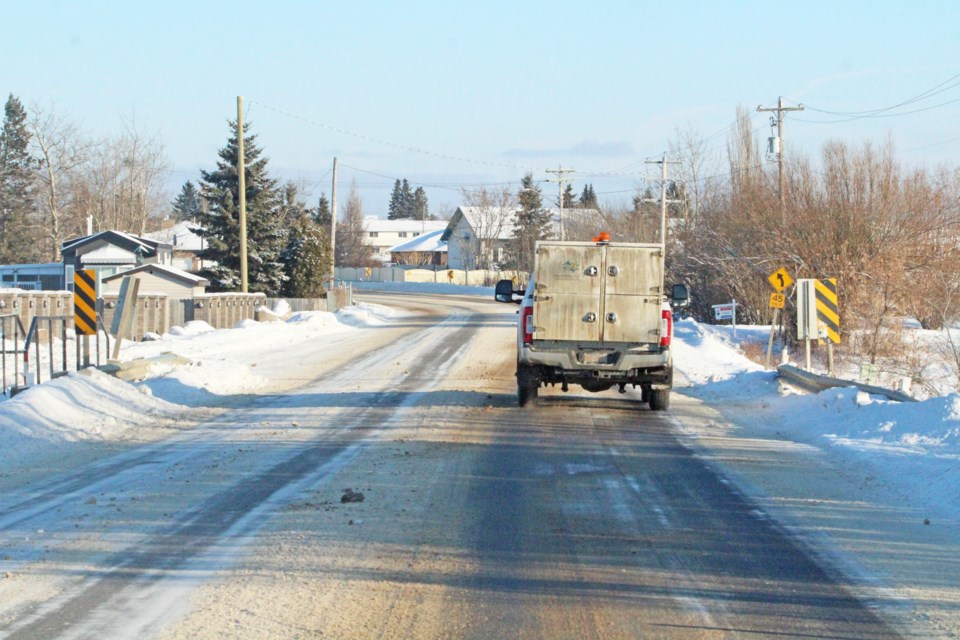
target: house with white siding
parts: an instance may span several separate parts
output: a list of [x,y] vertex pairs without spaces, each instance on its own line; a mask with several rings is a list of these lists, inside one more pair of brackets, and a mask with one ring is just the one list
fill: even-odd
[[[518,208],[460,206],[454,214],[441,237],[448,244],[448,265],[455,269],[498,269],[507,257],[508,250],[515,238],[514,231]],[[599,220],[599,212],[593,209],[565,209],[565,226],[568,240],[573,221],[579,225],[583,227],[584,221]],[[554,233],[550,236],[556,239],[556,231],[559,227],[559,208],[548,208],[553,222]]]
[[395,246],[430,232],[444,229],[448,226],[446,221],[404,219],[396,219],[392,220],[373,217],[366,217],[364,221],[365,243],[373,247],[375,251],[373,257],[384,263],[391,262],[390,249]]

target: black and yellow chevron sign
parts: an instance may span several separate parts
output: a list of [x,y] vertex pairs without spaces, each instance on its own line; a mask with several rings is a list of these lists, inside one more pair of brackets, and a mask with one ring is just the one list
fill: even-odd
[[840,344],[840,332],[839,311],[837,291],[837,282],[836,278],[814,280],[815,288],[817,319],[826,326],[827,336],[833,343]]
[[78,335],[95,335],[97,331],[96,316],[96,287],[94,270],[79,270],[74,272],[74,311],[75,329]]

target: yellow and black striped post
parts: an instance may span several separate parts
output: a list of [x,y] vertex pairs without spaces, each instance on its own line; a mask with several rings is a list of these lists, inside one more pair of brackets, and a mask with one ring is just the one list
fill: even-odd
[[815,288],[817,319],[825,325],[827,337],[832,343],[840,344],[840,332],[839,309],[837,291],[837,278],[832,278],[814,280]]
[[76,333],[82,335],[96,335],[97,331],[96,289],[95,270],[77,270],[74,274],[74,316]]

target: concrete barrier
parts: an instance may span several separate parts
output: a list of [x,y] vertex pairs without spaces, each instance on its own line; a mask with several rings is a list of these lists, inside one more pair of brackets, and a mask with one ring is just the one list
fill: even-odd
[[173,365],[190,365],[193,361],[170,352],[165,352],[157,356],[146,358],[141,358],[129,361],[111,361],[97,368],[102,371],[128,382],[145,379],[151,366],[156,364]]

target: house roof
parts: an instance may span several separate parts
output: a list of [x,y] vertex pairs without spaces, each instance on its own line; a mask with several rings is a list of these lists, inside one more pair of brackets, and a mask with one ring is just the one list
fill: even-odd
[[139,248],[146,251],[151,255],[156,253],[159,248],[171,248],[168,243],[137,236],[114,230],[106,230],[98,233],[86,236],[70,239],[61,244],[61,253],[73,253],[84,246],[101,241],[133,251]]
[[175,251],[191,251],[198,252],[204,249],[204,240],[193,231],[197,228],[197,224],[189,221],[180,221],[171,227],[154,232],[145,234],[144,238],[169,244],[172,246]]
[[[482,207],[460,206],[457,210],[447,226],[442,239],[448,242],[454,228],[464,219],[477,235],[481,235],[486,239],[507,240],[513,238],[516,216],[520,209],[516,208],[505,210],[493,207]],[[565,216],[575,217],[592,217],[596,220],[599,216],[599,211],[593,209],[565,208]],[[559,223],[559,208],[545,208],[551,215],[551,219],[555,225]]]
[[103,278],[104,283],[146,271],[151,273],[158,272],[171,278],[183,282],[189,286],[206,286],[210,283],[207,279],[200,277],[188,272],[166,265],[154,263],[149,263],[137,267],[124,272]]
[[437,229],[389,248],[386,252],[393,253],[418,252],[430,253],[443,252],[447,252],[447,243],[440,239],[446,229]]
[[447,221],[404,219],[385,219],[373,217],[366,217],[364,220],[364,229],[369,232],[426,232],[445,229],[447,225]]

